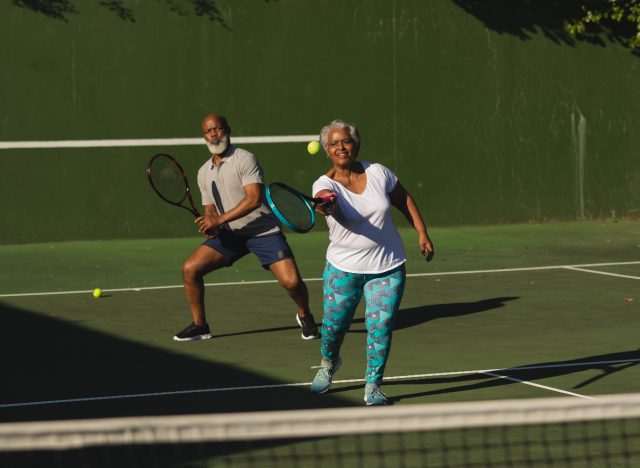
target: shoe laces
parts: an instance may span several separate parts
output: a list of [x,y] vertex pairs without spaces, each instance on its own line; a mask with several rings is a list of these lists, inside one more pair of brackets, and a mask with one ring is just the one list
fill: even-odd
[[334,367],[332,366],[321,366],[320,369],[323,378],[328,381],[331,381]]
[[303,327],[303,328],[316,326],[315,325],[315,323],[312,317],[310,316],[305,316],[307,315],[304,316],[299,318]]
[[386,395],[381,391],[379,386],[375,385],[375,386],[370,387],[367,392],[369,397],[374,398],[378,398],[386,400]]

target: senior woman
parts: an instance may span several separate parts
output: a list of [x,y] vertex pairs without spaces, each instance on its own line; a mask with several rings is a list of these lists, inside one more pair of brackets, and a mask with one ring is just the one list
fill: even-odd
[[321,366],[311,385],[311,392],[319,394],[329,391],[333,376],[341,365],[340,349],[353,318],[357,306],[363,296],[366,302],[365,322],[367,333],[365,387],[364,399],[367,405],[386,405],[389,401],[380,389],[390,349],[395,319],[403,293],[406,278],[405,267],[406,258],[402,240],[392,220],[391,205],[400,210],[418,234],[418,246],[429,262],[433,256],[434,248],[417,205],[393,172],[381,164],[357,160],[360,147],[360,137],[356,125],[335,119],[320,131],[320,142],[332,164],[331,169],[315,181],[312,192],[314,196],[335,195],[332,202],[317,209],[326,216],[330,241],[326,255],[327,260],[323,276],[324,313],[322,327]]

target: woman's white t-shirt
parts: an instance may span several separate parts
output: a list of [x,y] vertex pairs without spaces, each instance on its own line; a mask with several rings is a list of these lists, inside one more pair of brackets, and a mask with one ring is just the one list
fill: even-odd
[[341,184],[325,175],[321,176],[313,185],[312,192],[314,196],[321,190],[331,190],[337,194],[337,209],[330,215],[326,216],[330,241],[327,251],[326,257],[329,262],[340,270],[353,273],[381,273],[392,269],[404,263],[406,259],[402,240],[392,220],[389,194],[397,185],[397,176],[385,166],[375,163],[361,162],[367,178],[366,186],[363,194],[357,194],[350,191]]

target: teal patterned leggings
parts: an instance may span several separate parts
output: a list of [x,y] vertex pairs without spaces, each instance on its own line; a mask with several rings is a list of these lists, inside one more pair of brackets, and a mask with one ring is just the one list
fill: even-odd
[[367,332],[367,369],[365,375],[365,382],[381,384],[391,345],[393,329],[397,312],[403,295],[406,278],[406,274],[404,265],[383,273],[375,274],[360,274],[343,272],[327,262],[323,275],[324,283],[324,307],[322,327],[322,342],[321,351],[323,359],[330,362],[336,361],[346,333],[350,327],[356,309],[363,295],[366,301],[365,324]]

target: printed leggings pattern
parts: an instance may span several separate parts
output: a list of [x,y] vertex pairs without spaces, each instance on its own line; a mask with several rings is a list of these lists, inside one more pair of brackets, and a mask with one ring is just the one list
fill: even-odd
[[378,274],[359,274],[343,272],[327,262],[323,275],[324,283],[324,311],[322,327],[322,341],[321,352],[324,359],[333,363],[337,358],[346,333],[351,325],[355,311],[363,295],[366,301],[365,324],[367,332],[367,366],[365,377],[366,382],[381,384],[392,341],[392,333],[397,312],[403,295],[406,278],[405,266],[402,265],[390,271]]

